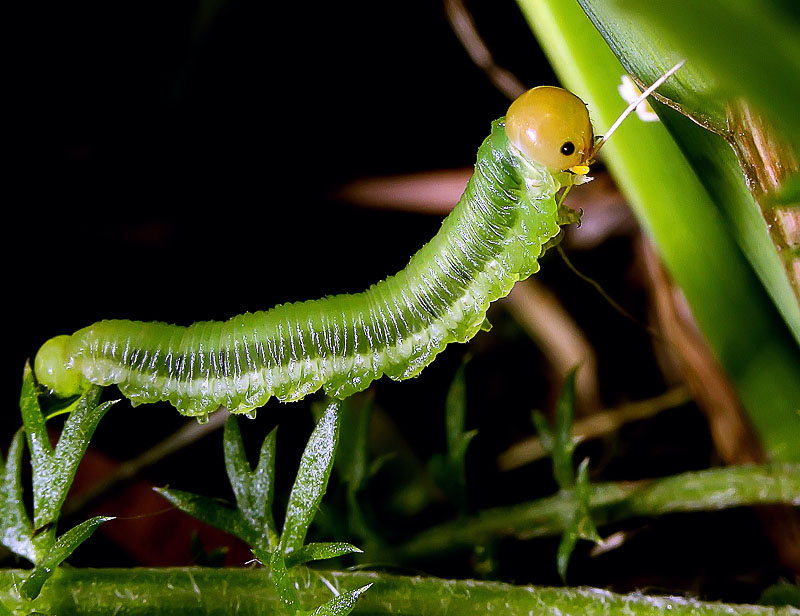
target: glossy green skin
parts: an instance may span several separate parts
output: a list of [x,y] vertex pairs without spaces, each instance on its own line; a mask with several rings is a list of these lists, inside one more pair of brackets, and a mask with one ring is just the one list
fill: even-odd
[[[554,174],[527,160],[507,140],[502,120],[494,121],[492,131],[479,150],[474,174],[464,194],[435,237],[412,257],[405,269],[361,293],[331,296],[318,300],[280,305],[270,310],[240,315],[224,322],[198,322],[188,327],[121,320],[100,321],[75,333],[64,343],[64,365],[80,374],[86,383],[114,385],[135,404],[168,400],[184,415],[203,416],[223,405],[234,412],[248,412],[265,404],[272,395],[283,401],[295,401],[321,388],[332,397],[343,398],[363,389],[383,374],[400,381],[417,375],[450,342],[466,342],[487,324],[485,314],[491,302],[508,294],[515,283],[538,270],[538,258],[559,234],[561,224],[579,221],[574,211],[558,207],[554,196],[563,184],[572,183],[571,174]],[[59,393],[59,382],[47,382],[39,380]]]

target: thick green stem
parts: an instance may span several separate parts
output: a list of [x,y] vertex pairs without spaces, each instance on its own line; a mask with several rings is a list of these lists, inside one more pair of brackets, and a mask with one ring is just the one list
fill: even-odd
[[[380,614],[429,615],[436,614],[483,615],[493,612],[509,615],[568,615],[594,616],[620,614],[631,616],[664,614],[701,616],[708,615],[798,615],[794,608],[776,608],[708,603],[676,597],[651,597],[638,594],[618,595],[603,590],[514,586],[501,583],[398,576],[366,572],[318,572],[302,569],[296,580],[304,610],[316,606],[331,598],[333,594],[373,584],[359,599],[355,614]],[[8,607],[54,614],[114,614],[121,616],[140,614],[232,614],[243,615],[280,613],[279,597],[268,589],[266,569],[229,569],[178,568],[170,569],[60,569],[45,586],[40,596],[31,603],[23,602],[14,591],[14,584],[25,572],[18,570],[0,571],[0,601]]]
[[[722,509],[740,506],[771,504],[800,505],[800,464],[770,464],[766,465],[721,468],[683,474],[652,481],[591,485],[590,502],[593,521],[598,525],[640,516],[655,516],[673,512]],[[484,510],[473,518],[463,519],[431,528],[395,550],[392,555],[402,561],[436,554],[458,547],[480,545],[493,538],[503,536],[532,537],[561,533],[571,518],[575,505],[574,497],[570,492],[562,491],[554,496],[513,506]]]

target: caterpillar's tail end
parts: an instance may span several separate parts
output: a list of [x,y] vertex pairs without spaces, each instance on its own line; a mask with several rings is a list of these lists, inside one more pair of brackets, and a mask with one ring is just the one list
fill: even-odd
[[34,370],[37,380],[55,394],[61,397],[68,397],[84,393],[88,388],[89,384],[78,370],[69,367],[68,343],[71,337],[66,334],[52,338],[44,343],[37,353],[34,362]]

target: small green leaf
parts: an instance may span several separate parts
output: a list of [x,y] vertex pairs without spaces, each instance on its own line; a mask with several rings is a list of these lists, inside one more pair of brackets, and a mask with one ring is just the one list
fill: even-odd
[[312,611],[304,612],[306,616],[346,616],[352,612],[360,595],[370,588],[373,584],[369,584],[360,588],[340,594]]
[[351,544],[344,542],[319,542],[308,544],[286,556],[285,563],[288,568],[314,561],[334,558],[353,553],[362,553],[362,550]]
[[226,469],[236,498],[237,505],[244,518],[259,538],[258,545],[269,549],[277,544],[277,531],[272,512],[274,493],[276,430],[272,430],[263,441],[256,469],[252,471],[246,456],[237,418],[231,414],[225,425],[223,445],[224,449]]
[[466,409],[466,386],[465,371],[468,360],[467,357],[460,365],[455,374],[448,391],[445,404],[446,426],[446,431],[448,451],[452,458],[453,452],[458,449],[464,432]]
[[325,492],[332,468],[339,436],[339,401],[331,401],[312,434],[302,457],[296,480],[290,494],[285,521],[280,540],[280,552],[287,554],[301,548],[309,528]]
[[31,521],[25,509],[23,498],[21,480],[21,465],[24,436],[23,430],[19,429],[13,439],[8,454],[8,460],[4,463],[0,455],[0,542],[15,553],[35,563],[36,559],[35,549],[32,541],[33,529]]
[[[97,405],[102,388],[96,386],[89,389],[78,401],[67,420],[55,449],[51,446],[50,439],[38,400],[35,379],[29,365],[25,366],[20,403],[23,422],[27,434],[33,474],[34,528],[41,529],[56,522],[80,461],[99,422],[114,402]],[[37,548],[41,548],[43,544],[37,541]]]
[[591,518],[590,499],[591,490],[588,475],[588,457],[579,464],[574,490],[574,508],[571,520],[566,526],[557,552],[557,567],[561,579],[565,581],[570,558],[579,539],[585,539],[598,543],[602,542],[595,525]]
[[552,457],[554,442],[554,436],[549,424],[543,413],[537,409],[532,412],[532,420],[539,436],[543,449]]
[[464,512],[467,508],[465,458],[470,443],[477,434],[477,430],[464,431],[466,410],[466,389],[465,370],[468,358],[459,366],[455,374],[447,395],[445,406],[445,422],[447,446],[447,455],[437,455],[432,458],[429,465],[430,469],[438,484],[445,492],[453,503],[457,505],[460,511]]
[[575,397],[575,383],[577,368],[573,368],[568,374],[557,403],[556,410],[555,427],[553,435],[553,447],[552,452],[554,476],[559,486],[563,489],[570,489],[574,484],[574,473],[572,459],[575,446],[575,442],[572,436],[572,426],[574,417]]
[[92,535],[101,524],[114,519],[113,517],[96,516],[78,525],[61,535],[49,551],[33,570],[29,577],[22,582],[20,593],[30,600],[37,597],[43,585],[61,563],[72,554],[77,547]]
[[55,449],[54,458],[54,470],[53,474],[57,482],[58,492],[48,491],[55,499],[51,502],[38,513],[36,518],[44,522],[55,521],[72,483],[78,466],[100,421],[111,407],[116,404],[116,400],[97,405],[102,388],[93,386],[80,400],[67,419]]
[[373,412],[372,398],[369,397],[360,408],[356,408],[349,400],[343,401],[339,414],[342,422],[347,418],[349,425],[346,432],[343,422],[340,432],[340,446],[338,450],[336,465],[340,470],[339,476],[347,484],[348,490],[354,493],[365,487],[365,483],[369,476],[368,455],[368,442],[369,430]]
[[39,403],[37,393],[35,378],[29,364],[27,362],[24,368],[22,389],[20,397],[20,407],[23,423],[27,434],[35,478],[41,470],[39,466],[46,464],[53,455],[53,451]]
[[253,529],[241,512],[228,502],[220,499],[216,499],[168,488],[153,488],[164,498],[186,513],[210,525],[240,538],[252,546],[257,545],[260,535],[259,530]]
[[566,575],[570,559],[578,540],[578,535],[576,526],[572,523],[562,535],[557,552],[557,569],[562,582],[566,583]]
[[284,613],[293,616],[299,612],[299,603],[296,589],[288,573],[283,554],[280,550],[276,550],[271,553],[269,560],[269,578],[279,597],[284,607]]
[[340,409],[340,439],[334,466],[334,470],[344,485],[345,489],[347,531],[352,537],[368,543],[374,541],[375,537],[358,495],[361,490],[365,488],[369,479],[376,473],[376,465],[380,465],[386,458],[381,458],[371,463],[369,459],[370,452],[368,448],[370,427],[373,414],[373,396],[368,395],[359,397],[360,404],[355,404],[353,397],[343,400]]

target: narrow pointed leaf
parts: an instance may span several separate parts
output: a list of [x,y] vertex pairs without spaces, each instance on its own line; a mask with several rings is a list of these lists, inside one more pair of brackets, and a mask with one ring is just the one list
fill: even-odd
[[579,465],[574,489],[572,493],[574,498],[573,505],[574,509],[571,520],[565,528],[558,548],[557,559],[557,568],[562,581],[566,581],[566,575],[570,559],[579,538],[597,542],[601,541],[595,525],[591,519],[590,498],[590,487],[588,479],[588,457]]
[[34,480],[44,471],[46,475],[49,470],[50,462],[54,454],[38,400],[35,378],[28,362],[24,368],[22,389],[20,397],[20,408],[24,427],[26,432],[31,454],[31,463],[33,468]]
[[445,406],[446,422],[446,431],[448,451],[452,457],[454,451],[458,449],[464,432],[466,409],[466,389],[465,374],[466,362],[462,362],[455,374],[447,394]]
[[285,555],[302,547],[306,535],[324,494],[329,480],[339,436],[339,402],[333,401],[328,406],[312,434],[302,457],[296,480],[290,494],[285,521],[280,541],[280,549]]
[[362,553],[362,550],[352,544],[344,542],[317,542],[308,544],[286,556],[285,561],[287,568],[318,560],[323,560],[342,556],[353,553]]
[[274,479],[276,430],[269,432],[262,445],[256,470],[252,470],[247,459],[237,417],[231,414],[225,425],[223,443],[226,470],[236,499],[237,505],[243,517],[253,532],[260,537],[257,545],[270,548],[277,543],[277,531],[272,513],[272,506],[274,491]]
[[532,412],[532,420],[539,436],[543,448],[552,458],[552,454],[554,445],[554,437],[553,432],[544,415],[541,411],[536,410]]
[[574,416],[575,396],[575,381],[577,369],[573,369],[568,374],[557,403],[556,409],[555,428],[553,432],[553,444],[552,453],[554,477],[561,489],[568,489],[574,486],[574,472],[572,464],[572,457],[575,445],[572,435],[572,425]]
[[373,400],[371,396],[361,396],[359,404],[355,404],[352,397],[342,401],[339,412],[340,420],[340,441],[333,470],[343,482],[346,492],[345,497],[346,501],[347,529],[351,536],[365,542],[371,541],[374,537],[361,503],[358,494],[365,487],[369,479],[374,473],[374,468],[369,459],[369,433],[373,412]]
[[592,519],[591,514],[591,486],[589,480],[588,469],[589,459],[585,457],[578,468],[575,488],[578,507],[576,515],[579,521],[578,526],[578,532],[580,538],[598,543],[603,542]]
[[86,521],[74,527],[60,536],[51,549],[34,569],[30,575],[21,585],[21,594],[28,599],[34,599],[39,593],[43,585],[61,563],[72,554],[77,547],[92,535],[100,525],[115,518],[111,517],[97,516]]
[[32,523],[25,509],[23,498],[21,480],[21,466],[24,435],[23,430],[18,430],[13,439],[8,454],[8,458],[4,463],[0,455],[0,534],[0,542],[13,552],[35,563],[36,559],[34,546],[31,540],[33,531]]
[[298,613],[299,603],[297,591],[288,573],[283,554],[280,550],[275,550],[270,556],[269,563],[270,575],[270,579],[284,607],[284,613],[290,616],[293,616]]
[[58,519],[60,510],[69,490],[80,462],[100,421],[117,401],[110,401],[97,405],[102,388],[94,386],[80,399],[66,421],[54,453],[51,472],[53,483],[46,491],[47,497],[40,496],[40,509],[35,512],[35,522],[38,528],[42,523],[53,522]]
[[314,610],[305,613],[311,616],[346,616],[352,612],[360,595],[370,588],[373,584],[369,584],[360,588],[340,594]]
[[566,583],[566,575],[570,559],[578,540],[577,528],[572,524],[563,532],[557,551],[557,570],[562,582]]
[[278,540],[278,535],[272,511],[274,495],[275,458],[277,429],[273,429],[264,439],[260,452],[258,464],[252,475],[252,479],[250,484],[252,492],[251,500],[253,509],[245,514],[254,524],[259,524],[263,540],[271,547],[276,547]]
[[102,388],[93,386],[79,400],[70,414],[55,450],[51,446],[50,439],[37,397],[35,379],[29,365],[25,366],[20,407],[29,445],[33,476],[34,528],[41,529],[56,522],[79,463],[100,420],[114,402],[109,402],[99,406],[97,404]]
[[446,454],[434,456],[430,461],[429,466],[435,480],[461,512],[465,512],[467,507],[465,460],[466,454],[470,443],[477,433],[476,429],[465,433],[466,395],[465,368],[466,360],[458,368],[448,391],[445,407]]
[[237,504],[242,511],[250,510],[250,496],[251,468],[248,462],[238,422],[236,415],[232,414],[228,417],[224,427],[223,446],[225,465],[229,480],[234,493]]
[[231,504],[220,500],[168,488],[153,488],[167,500],[186,513],[214,527],[238,537],[254,547],[259,545],[260,533],[249,524],[240,511]]

